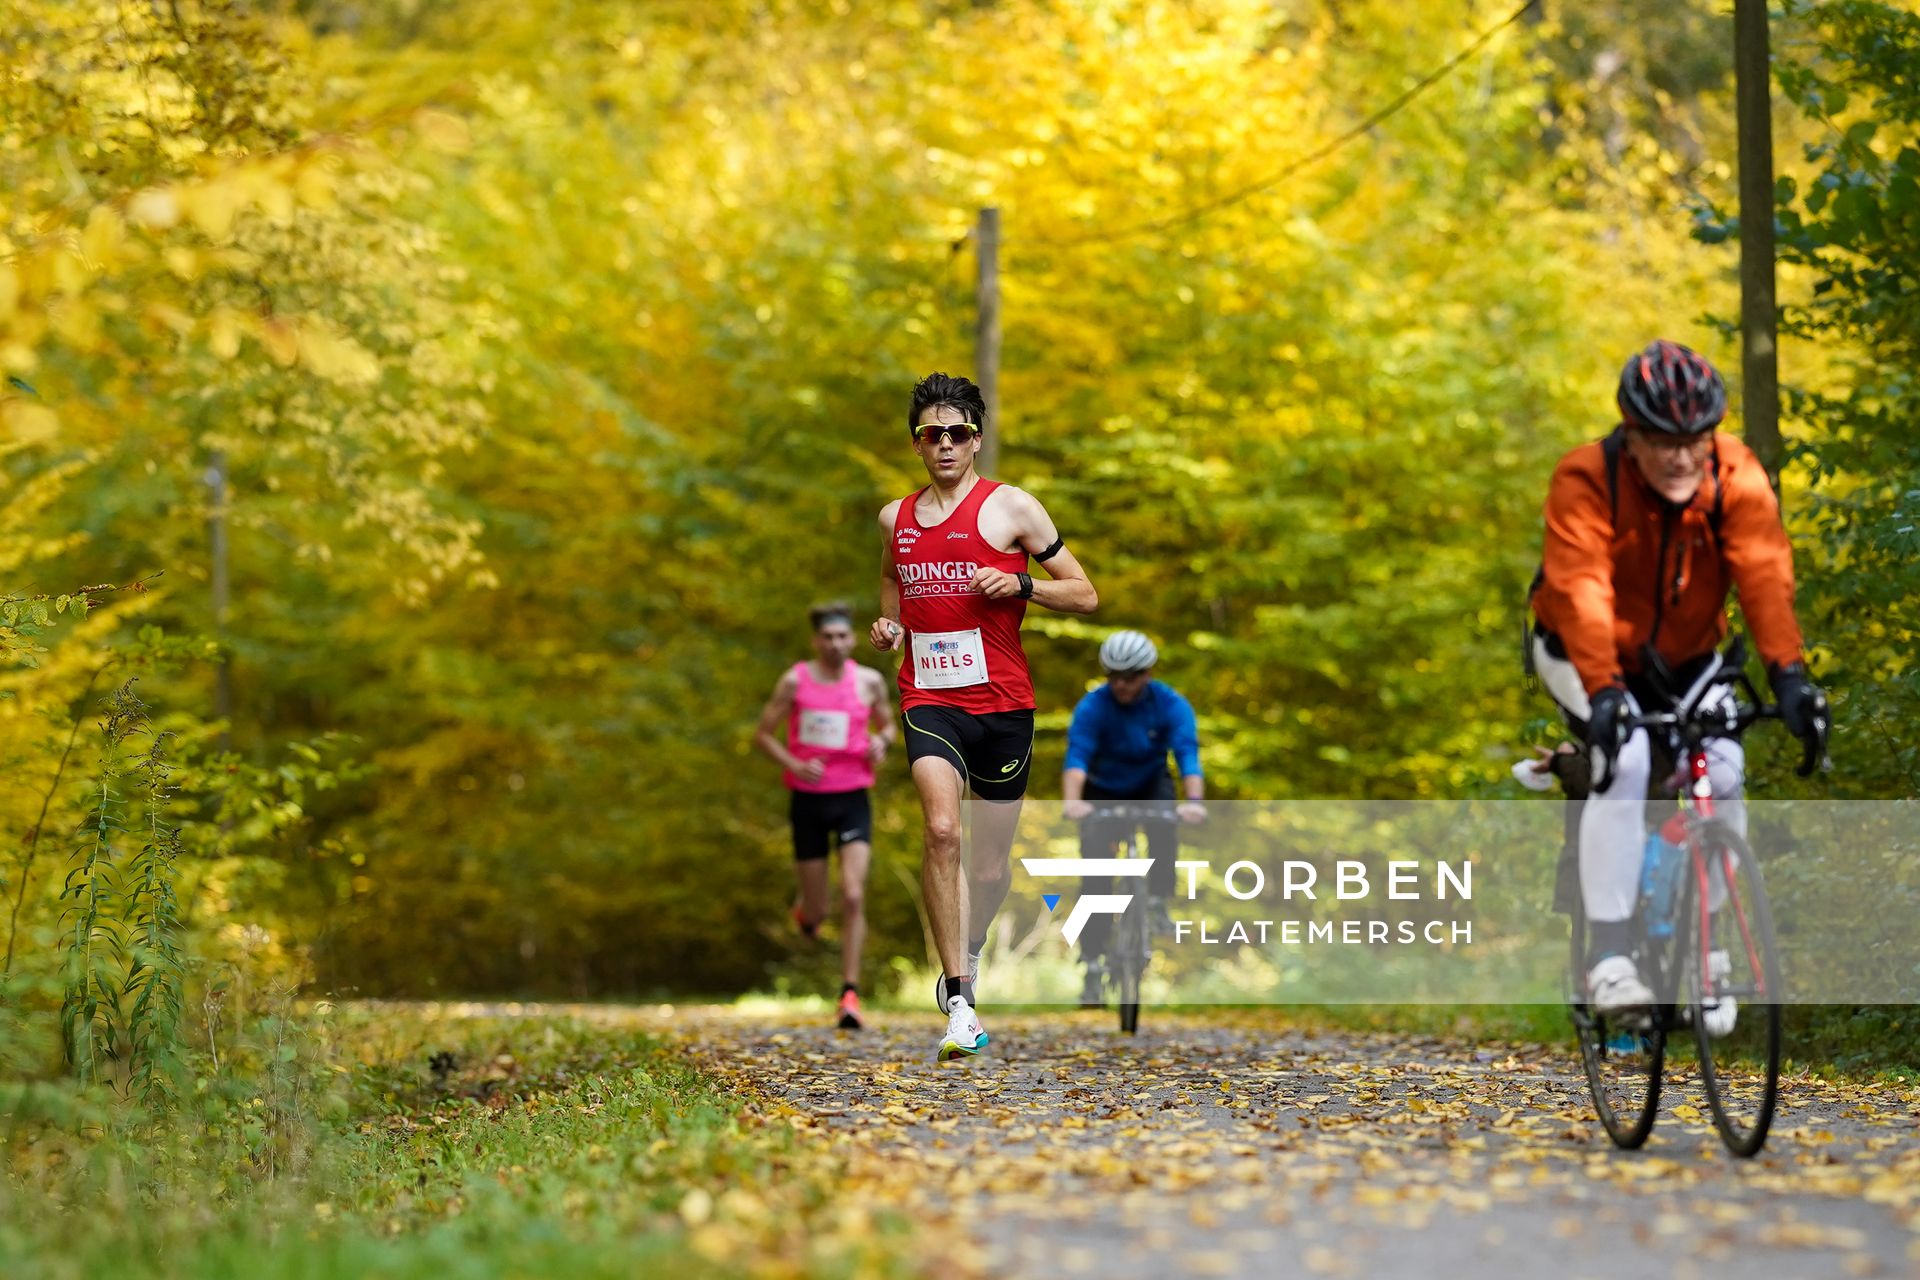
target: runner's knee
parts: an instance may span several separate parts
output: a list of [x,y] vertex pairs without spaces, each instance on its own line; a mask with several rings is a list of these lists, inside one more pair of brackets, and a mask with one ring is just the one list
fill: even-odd
[[928,856],[937,856],[944,860],[958,858],[960,849],[961,825],[957,815],[941,814],[929,814],[925,820],[924,831]]

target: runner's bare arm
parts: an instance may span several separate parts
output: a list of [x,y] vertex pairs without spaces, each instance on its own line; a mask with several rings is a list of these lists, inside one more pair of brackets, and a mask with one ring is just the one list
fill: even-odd
[[870,627],[870,642],[875,649],[885,652],[899,648],[904,641],[904,633],[899,625],[900,609],[899,582],[894,560],[893,533],[901,500],[896,500],[884,507],[879,517],[883,540],[883,561],[881,591],[881,616]]
[[797,674],[789,668],[781,677],[763,711],[756,730],[755,742],[760,750],[788,770],[798,774],[803,763],[791,754],[783,738],[783,725],[793,708],[798,686]]
[[884,674],[862,667],[863,677],[869,684],[872,696],[871,711],[872,722],[878,727],[869,736],[874,747],[870,756],[876,764],[897,738],[898,732],[891,701],[889,682]]
[[[1092,614],[1098,607],[1097,591],[1071,551],[1063,546],[1042,564],[1052,580],[1034,580],[1031,599],[1035,603],[1058,612]],[[1004,486],[989,498],[989,503],[1006,495],[1005,513],[1014,544],[1033,555],[1048,550],[1059,538],[1057,528],[1041,503],[1031,495],[1013,486]],[[989,598],[998,599],[1020,594],[1016,576],[984,567],[975,573],[975,587]]]

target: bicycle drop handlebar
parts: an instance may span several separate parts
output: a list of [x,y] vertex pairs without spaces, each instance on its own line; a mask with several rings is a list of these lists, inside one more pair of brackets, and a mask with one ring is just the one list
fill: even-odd
[[[1716,701],[1703,694],[1689,712],[1667,711],[1621,717],[1618,742],[1623,746],[1636,730],[1665,731],[1675,734],[1689,753],[1711,739],[1737,738],[1759,720],[1782,719],[1779,705],[1761,702],[1751,681],[1742,670],[1734,670],[1727,679],[1714,681],[1712,687],[1743,688],[1752,701],[1743,702],[1737,697]],[[1818,693],[1812,713],[1817,734],[1803,742],[1803,756],[1795,774],[1803,778],[1829,763],[1826,757],[1827,732],[1831,721],[1826,695]],[[1594,789],[1605,790],[1613,779],[1615,756],[1603,758]]]
[[1178,818],[1175,803],[1171,801],[1087,801],[1094,807],[1083,821],[1154,821],[1177,822]]

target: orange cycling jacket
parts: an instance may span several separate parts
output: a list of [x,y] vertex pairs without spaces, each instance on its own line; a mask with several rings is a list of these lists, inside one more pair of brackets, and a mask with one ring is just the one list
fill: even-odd
[[1692,501],[1683,508],[1669,503],[1648,485],[1624,447],[1619,452],[1615,485],[1610,489],[1604,441],[1589,443],[1566,453],[1554,471],[1545,505],[1545,538],[1542,577],[1531,598],[1535,614],[1548,633],[1558,639],[1590,694],[1640,668],[1640,651],[1649,641],[1666,662],[1676,666],[1716,648],[1727,632],[1726,599],[1735,586],[1756,645],[1769,668],[1801,660],[1802,637],[1794,612],[1794,583],[1790,546],[1767,474],[1752,451],[1732,436],[1716,432],[1711,465]]

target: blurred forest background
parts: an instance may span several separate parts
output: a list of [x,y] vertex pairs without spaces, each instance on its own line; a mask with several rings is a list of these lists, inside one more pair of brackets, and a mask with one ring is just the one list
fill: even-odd
[[[0,913],[10,1017],[62,1007],[68,1057],[131,1049],[265,989],[369,995],[723,993],[766,985],[798,961],[780,923],[792,883],[778,771],[751,750],[751,724],[782,666],[806,654],[806,605],[835,595],[877,606],[875,511],[923,479],[903,432],[907,389],[925,371],[971,372],[975,211],[1002,209],[1005,345],[999,473],[1043,498],[1102,592],[1094,619],[1032,614],[1026,631],[1042,708],[1036,791],[1051,795],[1069,710],[1109,627],[1143,627],[1163,644],[1163,672],[1199,709],[1213,794],[1246,799],[1500,795],[1514,754],[1550,736],[1545,696],[1522,685],[1517,641],[1547,475],[1562,450],[1609,430],[1619,363],[1655,334],[1706,350],[1739,393],[1730,20],[1718,0],[1537,4],[1451,74],[1315,165],[1291,168],[1511,13],[1512,5],[1367,0],[681,0],[677,2],[12,0],[0,57]],[[1758,794],[1911,797],[1920,765],[1914,645],[1920,385],[1920,22],[1909,3],[1788,4],[1774,31],[1788,461],[1782,476],[1816,671],[1838,702],[1833,774],[1798,784],[1784,734],[1753,739]],[[919,958],[917,813],[898,758],[878,789],[873,953]]]

